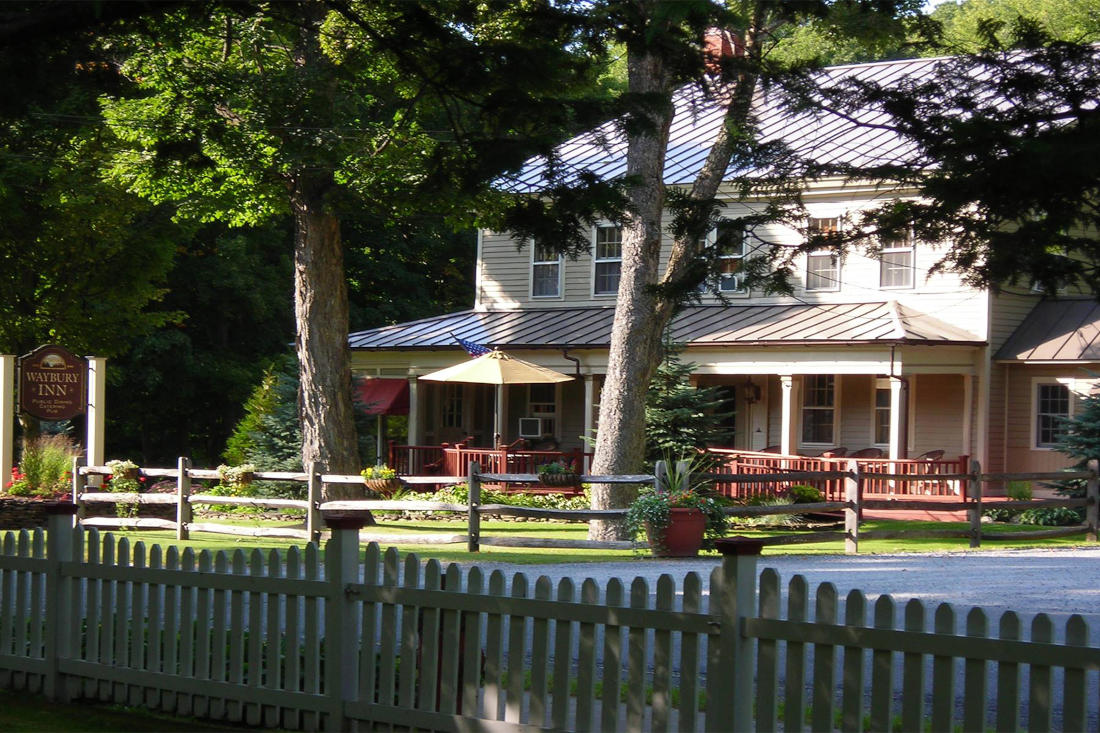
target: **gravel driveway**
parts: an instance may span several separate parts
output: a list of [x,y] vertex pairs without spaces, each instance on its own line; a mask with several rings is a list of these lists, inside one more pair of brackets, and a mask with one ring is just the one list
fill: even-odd
[[[850,589],[859,588],[869,596],[892,594],[901,606],[910,598],[920,598],[930,607],[946,601],[962,611],[977,606],[987,609],[995,619],[1005,610],[1015,610],[1026,621],[1039,612],[1049,613],[1057,624],[1073,613],[1084,615],[1094,633],[1100,632],[1100,546],[1093,548],[960,552],[919,554],[839,556],[835,555],[766,555],[760,558],[759,566],[776,568],[785,584],[795,574],[804,574],[812,589],[824,581],[835,584],[842,599]],[[486,571],[500,568],[507,573],[522,572],[532,579],[545,575],[555,581],[566,576],[578,581],[591,577],[603,587],[610,578],[617,577],[627,582],[638,576],[649,578],[651,591],[659,575],[668,573],[679,583],[686,573],[694,571],[703,576],[705,588],[711,570],[721,562],[716,556],[679,560],[646,559],[623,562],[561,564],[529,567],[492,563],[476,563]]]

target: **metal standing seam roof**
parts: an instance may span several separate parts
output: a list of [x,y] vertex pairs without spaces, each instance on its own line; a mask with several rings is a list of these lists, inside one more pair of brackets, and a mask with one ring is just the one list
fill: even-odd
[[[861,165],[891,163],[910,159],[916,154],[912,145],[894,133],[871,125],[888,121],[881,110],[868,109],[850,119],[825,111],[795,113],[786,106],[779,90],[758,91],[753,103],[761,142],[783,140],[800,156],[824,163]],[[705,95],[697,85],[687,85],[674,94],[675,113],[671,128],[664,172],[665,184],[688,184],[695,179],[721,126],[725,112],[721,95]],[[556,150],[557,164],[564,171],[587,172],[607,181],[625,174],[626,141],[616,121],[610,121],[596,129],[577,136],[561,144]],[[943,59],[909,59],[825,68],[819,72],[827,83],[850,79],[873,81],[885,85],[930,74]],[[518,173],[498,182],[500,189],[517,193],[536,193],[545,185],[546,158],[538,156],[528,161]],[[754,172],[735,169],[732,163],[726,178]]]
[[1037,304],[995,355],[993,360],[1002,361],[1100,362],[1100,303],[1092,299],[1044,299]]
[[[968,332],[892,301],[846,304],[743,305],[686,307],[672,322],[671,333],[673,340],[693,346],[846,344],[984,345],[984,341]],[[495,311],[466,311],[350,334],[349,345],[353,350],[386,351],[428,350],[459,350],[455,336],[491,347],[509,349],[608,348],[614,311],[613,307],[588,307]]]

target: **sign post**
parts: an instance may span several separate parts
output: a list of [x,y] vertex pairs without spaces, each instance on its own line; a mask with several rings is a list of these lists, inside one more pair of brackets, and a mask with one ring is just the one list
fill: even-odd
[[15,431],[15,384],[16,360],[14,355],[0,355],[0,489],[11,480],[11,470],[14,464],[13,450]]
[[87,356],[87,376],[90,387],[87,394],[86,445],[88,465],[103,466],[105,461],[105,429],[106,367],[107,359],[102,357]]

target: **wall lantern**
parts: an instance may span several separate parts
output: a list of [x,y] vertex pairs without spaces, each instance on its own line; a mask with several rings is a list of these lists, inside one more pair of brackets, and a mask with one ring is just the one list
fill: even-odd
[[750,405],[757,403],[761,398],[762,394],[760,386],[753,383],[750,377],[744,387],[744,398],[746,403]]

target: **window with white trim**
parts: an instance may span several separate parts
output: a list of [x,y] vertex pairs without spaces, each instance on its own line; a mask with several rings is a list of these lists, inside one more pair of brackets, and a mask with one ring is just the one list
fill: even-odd
[[532,246],[532,261],[531,294],[532,298],[555,298],[561,296],[561,266],[562,256],[550,247],[536,242]]
[[914,256],[914,242],[912,232],[908,231],[904,236],[883,241],[883,246],[880,257],[880,288],[913,288],[915,279]]
[[833,375],[807,375],[803,381],[802,444],[830,445],[834,444],[835,392],[835,381]]
[[597,226],[595,233],[595,246],[593,291],[595,295],[617,295],[621,270],[622,250],[622,228],[617,226]]
[[[827,291],[838,290],[840,286],[840,266],[839,255],[835,250],[827,248],[820,248],[807,253],[807,263],[805,287],[806,291]],[[836,233],[840,231],[840,217],[827,217],[825,218],[809,218],[808,223],[808,231],[811,235]]]
[[1034,420],[1034,446],[1038,448],[1053,449],[1060,442],[1066,420],[1072,416],[1071,408],[1070,389],[1066,384],[1051,382],[1039,382],[1035,385]]
[[537,417],[542,419],[543,434],[551,436],[556,435],[556,421],[558,409],[557,384],[529,384],[528,389],[528,414],[532,417]]
[[877,378],[875,382],[874,399],[874,441],[875,445],[889,446],[890,440],[891,392],[889,379]]

